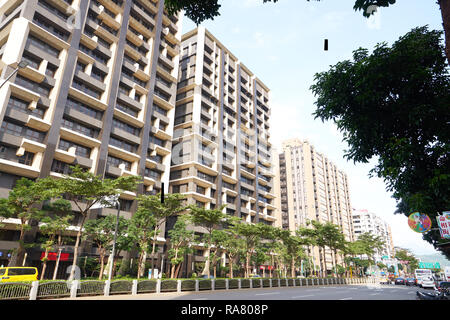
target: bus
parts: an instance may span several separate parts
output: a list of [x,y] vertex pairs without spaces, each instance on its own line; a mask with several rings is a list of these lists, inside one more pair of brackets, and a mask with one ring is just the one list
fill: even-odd
[[414,273],[415,273],[416,283],[419,286],[421,286],[422,282],[422,277],[427,276],[428,276],[431,278],[433,278],[433,275],[431,270],[429,269],[416,269]]

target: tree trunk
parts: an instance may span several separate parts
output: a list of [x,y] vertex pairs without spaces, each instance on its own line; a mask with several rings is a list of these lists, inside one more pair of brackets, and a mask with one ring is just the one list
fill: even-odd
[[75,273],[75,268],[77,264],[77,262],[78,252],[81,235],[81,226],[79,231],[78,231],[75,245],[74,249],[73,260],[72,266],[69,278],[69,279],[67,280],[72,281]]
[[[171,271],[171,278],[173,279],[175,275],[175,269],[176,265],[174,264],[172,264]],[[178,249],[175,249],[175,256],[174,258],[176,262],[178,255]]]
[[247,278],[249,277],[250,261],[250,256],[248,252],[247,251],[246,260],[246,264],[245,273],[244,277]]
[[295,259],[296,258],[292,257],[291,264],[291,277],[294,278],[295,278]]
[[58,250],[58,254],[57,258],[54,272],[53,276],[53,280],[56,280],[58,268],[59,266],[60,257],[62,249],[61,248]]
[[25,250],[23,245],[23,241],[25,233],[23,227],[23,223],[22,223],[20,231],[19,244],[17,251],[13,252],[9,261],[8,266],[9,267],[17,267],[22,266],[20,261],[23,261]]
[[77,265],[78,252],[81,236],[82,232],[82,228],[84,224],[84,222],[86,218],[86,213],[82,213],[83,217],[79,227],[79,231],[77,232],[77,236],[75,245],[74,249],[73,262],[69,278],[69,279],[67,280],[72,281],[75,273],[75,269]]
[[269,270],[269,277],[272,278],[272,270],[274,266],[274,257],[272,253],[271,256],[271,268]]
[[230,278],[233,279],[233,260],[231,256],[229,254],[229,258],[230,272]]
[[139,254],[138,263],[137,278],[140,279],[141,275],[142,262],[143,258],[144,252],[141,251]]
[[443,21],[443,25],[445,33],[446,53],[447,58],[449,65],[450,63],[450,0],[440,0],[439,3],[442,17]]
[[175,278],[178,278],[180,269],[182,268],[180,267],[184,264],[183,263],[182,261],[181,263],[177,265],[175,272]]
[[47,261],[49,249],[46,249],[45,252],[43,264],[41,273],[41,277],[40,280],[43,280],[44,278],[45,270],[46,272]]
[[99,248],[100,254],[100,267],[101,265],[100,269],[99,280],[102,280],[104,268],[104,260],[105,254],[101,248]]

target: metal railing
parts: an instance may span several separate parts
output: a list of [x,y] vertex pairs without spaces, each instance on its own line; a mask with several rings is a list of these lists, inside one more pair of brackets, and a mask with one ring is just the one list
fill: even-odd
[[18,282],[4,283],[0,283],[0,300],[30,300],[68,297],[73,298],[87,296],[106,296],[114,294],[129,294],[134,295],[146,293],[180,292],[193,291],[220,290],[227,290],[253,288],[319,286],[333,285],[372,284],[377,283],[376,278],[263,278],[241,279],[186,279],[180,280],[174,279],[140,280],[121,280],[109,281],[91,280],[81,281],[77,280],[72,282],[60,281],[39,282],[39,281],[19,283]]
[[31,283],[16,283],[12,282],[10,283],[0,283],[0,300],[14,300],[29,299],[30,295],[31,287]]

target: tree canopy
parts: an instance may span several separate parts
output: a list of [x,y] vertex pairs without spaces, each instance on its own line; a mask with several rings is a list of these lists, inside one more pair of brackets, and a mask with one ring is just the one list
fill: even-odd
[[[386,43],[378,44],[370,55],[368,49],[360,48],[353,53],[353,61],[342,61],[331,67],[328,71],[316,74],[315,81],[311,89],[317,98],[315,116],[323,121],[333,121],[341,132],[349,147],[344,157],[355,162],[366,163],[373,158],[377,158],[378,163],[371,171],[371,175],[383,178],[389,191],[393,191],[393,197],[398,201],[397,212],[407,215],[415,211],[429,214],[433,221],[436,214],[450,208],[450,145],[450,81],[449,70],[441,39],[442,31],[431,31],[425,26],[412,30],[389,47]],[[429,233],[427,239],[435,245],[439,239],[439,233]]]
[[[187,16],[198,25],[199,24],[206,20],[213,19],[221,14],[219,11],[221,7],[218,0],[165,0],[165,6],[170,15],[179,12],[180,10],[184,10],[186,15]],[[387,7],[395,3],[397,0],[355,0],[354,10],[358,10],[363,11],[363,15],[367,17],[374,13],[375,11],[371,9],[371,6]],[[261,0],[265,3],[271,2],[275,3],[279,0]],[[312,0],[316,2],[321,0]]]

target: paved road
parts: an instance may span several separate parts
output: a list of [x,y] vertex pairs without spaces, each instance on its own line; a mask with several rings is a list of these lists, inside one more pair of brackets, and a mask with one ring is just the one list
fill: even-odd
[[225,290],[194,292],[150,294],[128,295],[115,295],[107,297],[101,296],[77,298],[75,300],[190,300],[194,301],[209,300],[308,300],[415,300],[415,295],[417,290],[425,290],[414,287],[399,285],[383,285],[372,284],[368,285],[356,285],[324,286],[285,288],[266,288],[235,290]]

